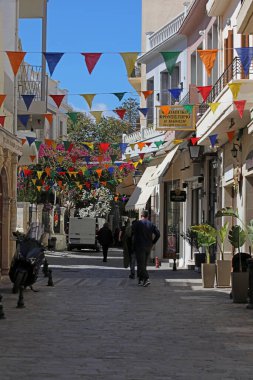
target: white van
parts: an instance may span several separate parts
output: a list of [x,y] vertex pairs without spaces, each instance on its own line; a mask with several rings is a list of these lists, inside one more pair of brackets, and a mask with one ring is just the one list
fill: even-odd
[[97,240],[97,234],[99,227],[98,218],[86,217],[80,218],[82,217],[70,217],[69,221],[68,242],[68,250],[72,251],[71,250],[75,248],[79,249],[86,248],[94,249],[99,252],[99,244]]

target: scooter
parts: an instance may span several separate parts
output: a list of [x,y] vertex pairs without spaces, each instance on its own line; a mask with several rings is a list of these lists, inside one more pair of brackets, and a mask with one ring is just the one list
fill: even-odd
[[19,232],[14,232],[13,235],[16,240],[16,251],[12,259],[9,274],[10,279],[13,284],[13,293],[17,293],[20,287],[30,287],[34,292],[35,290],[31,287],[36,281],[38,277],[40,268],[42,264],[45,259],[45,253],[44,255],[45,248],[39,241]]

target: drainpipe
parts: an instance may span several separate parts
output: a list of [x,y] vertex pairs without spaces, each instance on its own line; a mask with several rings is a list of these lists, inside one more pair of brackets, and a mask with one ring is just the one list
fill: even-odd
[[[47,47],[47,43],[46,39],[47,35],[47,0],[44,0],[44,5],[42,23],[42,52],[46,52]],[[46,60],[44,56],[44,54],[42,54],[42,62],[41,81],[41,100],[46,102]]]
[[[14,90],[14,94],[13,115],[13,134],[16,135],[17,133],[17,75],[14,76],[14,81],[13,83],[14,87],[13,92]],[[18,38],[19,40],[18,32],[19,14],[19,0],[16,0],[16,6],[15,13],[16,11],[15,30],[15,35],[14,50],[17,51],[18,51]]]

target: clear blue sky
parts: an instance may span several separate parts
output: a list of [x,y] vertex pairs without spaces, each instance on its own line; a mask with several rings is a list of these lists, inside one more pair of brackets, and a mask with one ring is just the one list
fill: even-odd
[[[127,75],[124,63],[120,55],[111,53],[128,52],[141,52],[141,0],[48,0],[47,52],[61,52],[65,53],[55,70],[52,78],[60,81],[60,87],[68,90],[70,94],[95,93],[132,92],[132,94],[126,94],[123,100],[130,96],[139,98],[127,79]],[[26,20],[20,20],[19,31],[22,42],[23,50],[32,53],[26,55],[26,61],[33,65],[40,65],[40,54],[36,53],[41,51],[41,20]],[[106,108],[110,111],[121,104],[114,95],[100,94],[95,97],[93,103],[93,110]],[[88,72],[81,52],[104,52],[91,75]],[[88,110],[85,100],[77,95],[69,95],[69,103],[79,110]]]

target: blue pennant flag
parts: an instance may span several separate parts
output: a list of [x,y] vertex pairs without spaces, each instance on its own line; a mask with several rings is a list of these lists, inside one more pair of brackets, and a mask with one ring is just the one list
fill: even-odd
[[95,189],[99,188],[99,183],[98,182],[94,182],[93,184]]
[[90,156],[85,156],[84,158],[87,164],[90,162]]
[[51,76],[52,76],[55,69],[60,60],[64,54],[65,53],[43,53],[47,62],[49,71]]
[[28,111],[30,107],[33,100],[34,100],[35,96],[36,95],[22,95],[22,97],[26,106],[26,107]]
[[36,139],[36,137],[30,137],[26,136],[27,141],[29,145],[30,147],[31,145]]
[[114,173],[115,169],[114,167],[110,167],[109,166],[108,171],[111,175]]
[[183,89],[181,88],[174,88],[172,89],[167,90],[171,93],[171,95],[177,100],[179,100],[180,95]]
[[120,143],[119,146],[120,149],[122,154],[124,154],[126,149],[128,145],[128,143]]
[[212,147],[214,147],[216,143],[217,139],[217,134],[213,134],[215,135],[210,135],[209,137]]
[[249,69],[251,64],[251,62],[253,58],[253,47],[244,47],[242,48],[236,48],[237,53],[241,61],[243,67],[244,73],[247,75],[249,73]]
[[144,116],[145,117],[146,117],[148,112],[149,108],[138,108],[138,109]]
[[18,115],[18,118],[21,123],[22,123],[26,128],[30,117],[30,115]]

